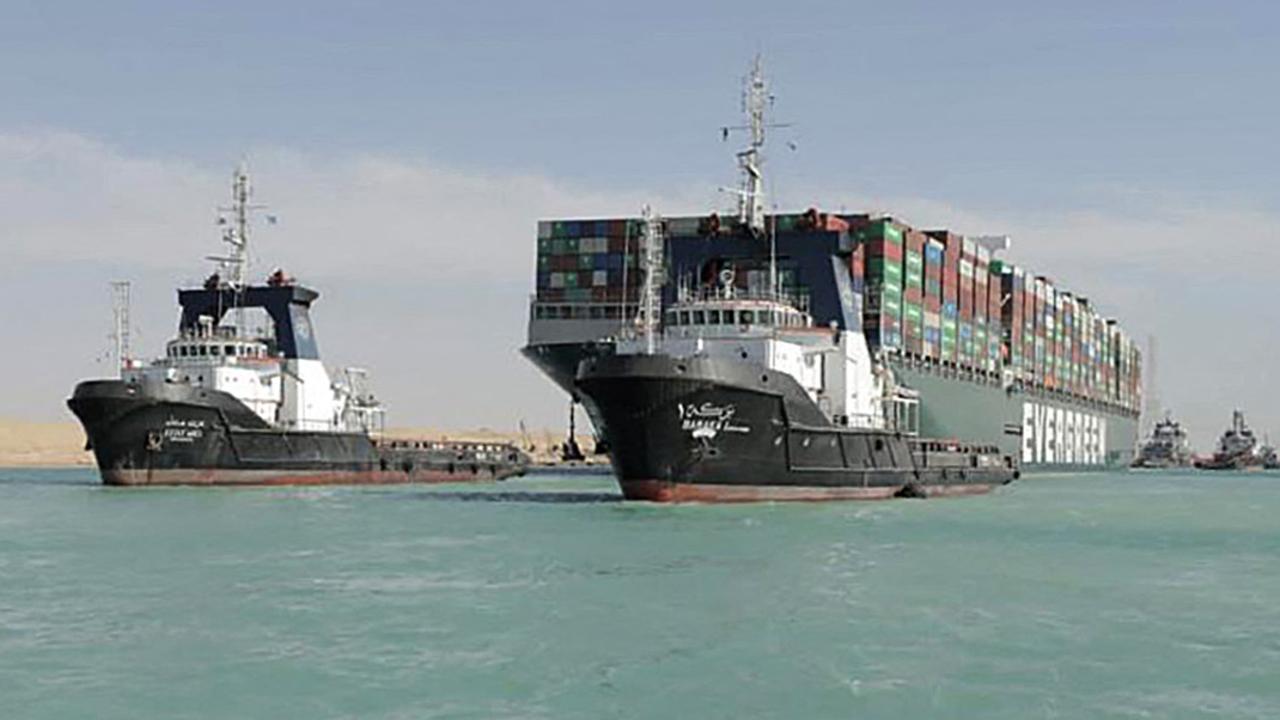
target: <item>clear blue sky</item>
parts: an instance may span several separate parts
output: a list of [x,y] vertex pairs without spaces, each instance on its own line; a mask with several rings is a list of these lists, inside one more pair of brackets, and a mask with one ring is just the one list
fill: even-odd
[[[1028,258],[1057,262],[1116,299],[1115,313],[1160,334],[1163,348],[1203,349],[1203,340],[1142,302],[1150,291],[1181,293],[1197,262],[1216,239],[1197,231],[1161,247],[1160,236],[1193,226],[1179,209],[1194,208],[1196,227],[1212,228],[1214,212],[1250,216],[1239,231],[1262,246],[1280,205],[1276,192],[1280,154],[1277,138],[1280,11],[1264,2],[680,3],[536,2],[376,3],[76,3],[8,1],[0,10],[0,137],[27,139],[58,131],[100,145],[117,158],[154,162],[199,176],[223,172],[247,151],[294,158],[293,169],[328,158],[370,157],[440,168],[471,178],[538,178],[563,188],[601,194],[589,207],[629,212],[639,190],[681,191],[733,182],[732,150],[719,142],[717,127],[737,121],[739,81],[753,52],[763,51],[778,100],[777,119],[792,121],[799,152],[774,156],[772,166],[782,202],[893,202],[965,231],[1029,230]],[[1036,247],[1033,233],[1071,223],[1081,228],[1136,221],[1145,238],[1121,264],[1153,255],[1171,259],[1126,300],[1125,276],[1064,262],[1062,247]],[[495,309],[515,303],[502,351],[517,340],[532,271],[481,280]],[[0,180],[54,192],[64,173],[33,161]],[[1220,389],[1176,398],[1206,415],[1208,430],[1226,421]],[[124,256],[76,265],[93,283],[130,264]],[[511,221],[525,227],[565,206],[547,204]],[[47,258],[29,262],[31,276],[68,270]],[[559,412],[548,393],[530,414],[547,420]],[[29,413],[47,398],[34,395],[0,413]],[[504,245],[526,266],[531,236]],[[170,311],[164,272],[156,269],[157,301]],[[186,252],[194,261],[215,241],[201,236]],[[1266,285],[1241,287],[1242,297],[1266,297]],[[497,409],[465,420],[508,422]],[[1171,357],[1160,368],[1185,383]],[[961,227],[976,218],[1008,226]],[[193,220],[191,237],[207,231],[201,216]],[[84,198],[67,194],[68,213]],[[21,248],[30,236],[4,238]],[[409,419],[436,422],[425,410]],[[1250,313],[1243,300],[1229,314]],[[1255,245],[1232,250],[1246,259]],[[264,193],[274,179],[258,174]]]
[[613,183],[629,173],[651,179],[704,173],[725,157],[713,140],[716,126],[735,120],[736,79],[751,51],[764,50],[780,101],[780,118],[798,121],[807,176],[855,177],[869,186],[971,202],[993,201],[1051,203],[1097,182],[1134,182],[1196,193],[1211,176],[1216,191],[1261,195],[1280,158],[1274,128],[1280,108],[1275,78],[1278,14],[1273,3],[1148,2],[804,3],[535,2],[271,3],[9,2],[0,10],[0,126],[58,126],[89,133],[131,149],[219,160],[259,145],[287,145],[320,153],[353,149],[422,154],[456,165],[523,170]]

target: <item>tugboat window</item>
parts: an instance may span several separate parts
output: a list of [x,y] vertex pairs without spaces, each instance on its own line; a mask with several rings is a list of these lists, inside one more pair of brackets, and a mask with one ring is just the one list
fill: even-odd
[[679,325],[684,326],[689,325],[689,311],[680,311],[679,316]]
[[739,324],[748,325],[754,323],[753,312],[749,310],[739,311]]
[[208,347],[202,345],[198,347],[198,356],[207,356],[208,352]]
[[707,323],[710,325],[717,325],[721,323],[720,316],[720,310],[707,310],[708,315],[708,319]]
[[224,355],[231,356],[236,356],[236,345],[226,345],[224,348]]
[[705,324],[705,315],[704,311],[693,311],[692,316],[693,320],[693,324],[700,326]]

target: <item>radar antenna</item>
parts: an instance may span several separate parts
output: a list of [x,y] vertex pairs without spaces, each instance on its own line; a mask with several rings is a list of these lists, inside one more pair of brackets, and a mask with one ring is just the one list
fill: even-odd
[[218,262],[221,269],[228,272],[229,277],[225,278],[226,282],[233,287],[241,290],[245,286],[249,263],[249,228],[250,212],[266,206],[250,204],[252,190],[246,164],[242,162],[233,173],[232,184],[232,205],[218,207],[219,214],[218,224],[223,227],[222,240],[231,247],[227,256],[210,256],[206,259]]
[[644,272],[644,278],[640,300],[641,304],[636,320],[638,332],[645,337],[646,353],[652,355],[656,350],[656,338],[659,325],[661,305],[661,289],[663,282],[663,251],[664,237],[661,217],[655,215],[649,205],[645,205],[642,211],[641,262]]
[[764,209],[765,205],[762,149],[765,144],[765,129],[789,127],[787,123],[777,124],[768,123],[766,114],[773,104],[774,98],[770,93],[764,76],[762,58],[758,53],[753,60],[751,71],[744,81],[742,108],[748,124],[741,126],[726,126],[721,128],[722,138],[727,140],[731,131],[747,131],[749,135],[749,145],[737,153],[739,167],[742,173],[741,187],[736,190],[738,197],[738,221],[755,234],[760,236],[765,230]]

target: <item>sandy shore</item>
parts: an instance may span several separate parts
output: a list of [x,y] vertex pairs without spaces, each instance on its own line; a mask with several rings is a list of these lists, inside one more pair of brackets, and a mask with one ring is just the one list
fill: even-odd
[[[56,467],[93,466],[92,454],[84,450],[85,437],[79,426],[73,422],[57,423],[40,423],[0,418],[0,467]],[[553,464],[558,462],[559,443],[563,441],[563,433],[547,430],[531,432],[526,439],[514,432],[502,432],[484,428],[469,430],[444,430],[436,428],[394,428],[387,430],[386,436],[400,438],[442,439],[512,443],[529,452],[538,464]],[[578,436],[579,445],[588,453],[594,445],[589,435]],[[606,463],[608,459],[591,457],[590,461]]]
[[85,437],[79,426],[73,422],[59,423],[36,423],[0,418],[0,466],[15,467],[34,467],[39,466],[54,467],[91,466],[93,462],[92,454],[84,450]]

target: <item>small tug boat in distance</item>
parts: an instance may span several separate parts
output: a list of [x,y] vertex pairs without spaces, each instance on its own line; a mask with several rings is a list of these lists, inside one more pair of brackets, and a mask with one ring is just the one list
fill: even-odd
[[[167,343],[164,356],[148,364],[131,360],[120,351],[120,378],[79,382],[67,404],[82,424],[105,485],[197,485],[346,484],[497,480],[524,473],[529,458],[517,448],[508,444],[399,439],[380,440],[385,409],[367,388],[363,370],[347,369],[333,377],[321,362],[309,312],[319,293],[298,284],[277,269],[263,286],[247,284],[249,179],[242,167],[234,174],[232,215],[222,238],[232,249],[227,257],[214,258],[221,266],[200,288],[179,290],[181,314],[177,336]],[[256,315],[262,326],[250,328],[250,315]]]
[[896,388],[890,372],[872,358],[862,332],[815,326],[810,315],[775,291],[759,297],[736,292],[730,270],[723,270],[720,287],[680,293],[659,331],[661,222],[648,216],[641,245],[645,275],[638,335],[618,339],[616,353],[581,362],[575,387],[598,408],[610,430],[611,460],[625,498],[634,500],[716,502],[787,500],[875,499],[984,493],[1019,476],[1016,460],[992,447],[917,438],[914,433],[918,403],[912,392]]
[[1257,440],[1252,430],[1246,425],[1243,413],[1239,410],[1233,410],[1231,426],[1223,433],[1213,456],[1196,462],[1196,468],[1215,470],[1238,470],[1261,469],[1266,465],[1266,459],[1257,449]]
[[1192,466],[1192,456],[1186,431],[1179,423],[1167,416],[1162,420],[1156,423],[1149,438],[1142,445],[1131,467],[1136,468],[1161,469],[1183,468]]

